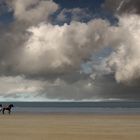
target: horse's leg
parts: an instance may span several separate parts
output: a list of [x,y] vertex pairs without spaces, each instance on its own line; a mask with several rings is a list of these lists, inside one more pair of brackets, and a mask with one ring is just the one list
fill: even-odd
[[2,112],[4,114],[5,109],[3,107]]
[[11,111],[9,108],[9,116],[11,112]]

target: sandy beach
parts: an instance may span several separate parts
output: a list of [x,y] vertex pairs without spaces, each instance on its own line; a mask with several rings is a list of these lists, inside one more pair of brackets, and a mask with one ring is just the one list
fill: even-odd
[[102,115],[78,114],[47,114],[43,115],[39,114],[13,114],[11,115],[0,115],[0,139],[3,140],[94,140],[92,139],[99,140],[139,140],[140,138],[140,115],[106,115],[100,116]]

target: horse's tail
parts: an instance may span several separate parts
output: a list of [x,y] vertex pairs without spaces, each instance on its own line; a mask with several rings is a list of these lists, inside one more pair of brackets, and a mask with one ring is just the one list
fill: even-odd
[[0,112],[2,112],[3,108],[4,107],[0,106]]
[[0,112],[1,112],[3,108],[1,103],[0,105]]

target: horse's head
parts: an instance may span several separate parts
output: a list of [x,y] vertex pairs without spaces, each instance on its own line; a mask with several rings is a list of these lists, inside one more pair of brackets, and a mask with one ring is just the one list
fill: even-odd
[[15,106],[12,104],[9,105],[10,109],[11,108]]

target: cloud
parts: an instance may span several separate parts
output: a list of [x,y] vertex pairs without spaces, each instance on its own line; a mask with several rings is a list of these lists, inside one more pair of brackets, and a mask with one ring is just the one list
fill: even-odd
[[122,14],[125,13],[135,13],[139,14],[140,12],[140,1],[138,0],[115,0],[117,1],[111,0],[105,0],[105,2],[104,7],[109,10],[113,11],[113,12]]
[[[20,26],[12,26],[12,29],[2,34],[1,43],[4,47],[1,47],[1,59],[0,63],[1,69],[0,68],[1,74],[12,75],[16,75],[23,74],[29,77],[37,76],[44,77],[50,77],[50,75],[68,74],[76,71],[80,71],[81,63],[86,59],[91,57],[92,53],[102,50],[102,48],[107,47],[111,47],[116,50],[126,48],[131,48],[128,50],[134,50],[135,47],[132,48],[132,45],[137,46],[136,42],[137,42],[135,35],[139,33],[138,27],[140,22],[133,24],[136,20],[139,21],[139,16],[135,15],[130,16],[120,16],[118,26],[112,26],[108,21],[101,19],[95,19],[85,23],[73,21],[69,24],[59,25],[53,25],[50,23],[43,22],[35,26],[29,26],[25,32],[22,28],[19,29]],[[116,64],[114,59],[110,55],[110,58],[107,65],[108,69],[114,72],[116,77],[117,81],[124,81],[118,76],[118,68],[120,68],[121,73],[123,69],[121,67],[125,66],[126,62],[121,66]],[[104,66],[99,68],[101,72],[105,70],[102,70],[106,65],[104,62]],[[9,44],[6,40],[10,40]],[[129,51],[130,55],[133,51]],[[133,75],[129,79],[133,79]],[[125,60],[122,55],[123,60]],[[128,56],[124,54],[126,57]],[[17,25],[18,23],[14,24]]]
[[97,19],[87,23],[75,22],[74,21],[69,24],[65,24],[62,26],[43,23],[29,28],[28,31],[31,35],[29,37],[28,41],[24,43],[21,55],[20,56],[19,64],[15,65],[15,70],[24,74],[31,75],[29,74],[37,75],[41,73],[42,75],[58,73],[67,73],[73,71],[74,71],[80,68],[80,65],[83,59],[89,58],[92,53],[102,48],[102,47],[109,46],[116,37],[113,36],[113,38],[108,38],[108,35],[113,32],[115,28],[110,25],[107,21],[99,19]]
[[[80,70],[80,66],[82,61],[90,57],[92,53],[112,44],[111,42],[118,43],[118,36],[114,34],[116,27],[111,26],[109,22],[105,20],[101,19],[95,19],[90,21],[86,23],[75,21],[71,21],[70,24],[65,24],[61,26],[59,25],[54,25],[46,20],[43,15],[42,11],[38,10],[38,7],[51,7],[51,5],[57,5],[56,7],[60,7],[59,6],[52,1],[47,1],[37,0],[33,1],[31,0],[27,1],[13,0],[7,2],[14,12],[14,16],[16,17],[15,21],[11,24],[10,24],[8,28],[1,30],[1,38],[0,59],[1,57],[0,64],[0,75],[18,75],[23,74],[29,77],[38,76],[42,77],[51,75],[64,74],[71,73]],[[30,22],[27,18],[31,19],[31,16],[28,16],[28,13],[25,14],[24,12],[32,13],[33,17],[37,17],[37,21],[32,20],[30,21],[36,22],[36,21],[40,24],[35,25],[31,22],[27,27],[24,22]],[[51,11],[46,8],[47,17],[57,10]],[[81,13],[81,10],[77,8],[69,12]],[[37,12],[41,14],[39,19],[38,16],[34,15],[34,11],[39,11]],[[43,6],[40,6],[41,2],[45,2]],[[111,33],[112,35],[109,39],[108,37]],[[23,20],[23,22],[20,22],[19,19]],[[20,10],[22,11],[18,11],[18,7]]]
[[116,79],[118,82],[122,82],[127,83],[132,82],[139,79],[140,77],[140,55],[140,50],[139,46],[140,46],[139,40],[140,32],[139,27],[140,29],[140,17],[137,15],[125,15],[127,16],[120,17],[119,28],[119,30],[123,31],[124,34],[119,34],[122,35],[122,40],[119,46],[115,48],[115,52],[114,50],[111,55],[106,59],[107,66],[109,66],[115,74]]
[[25,94],[30,93],[30,94],[32,93],[39,92],[41,89],[42,84],[43,86],[43,82],[36,80],[25,79],[24,77],[20,76],[1,76],[0,79],[0,86],[1,90],[0,92],[0,96],[5,95],[3,96],[16,94],[18,93],[23,94],[23,93]]
[[113,75],[105,75],[103,76],[96,76],[96,78],[92,79],[88,78],[75,81],[76,82],[68,83],[64,80],[60,78],[58,78],[53,81],[48,81],[44,80],[44,81],[29,79],[27,79],[24,77],[19,76],[15,77],[10,76],[8,77],[4,77],[4,76],[0,78],[0,86],[1,90],[0,95],[0,99],[3,101],[7,101],[11,100],[18,101],[104,101],[111,100],[109,101],[116,100],[139,100],[140,98],[139,89],[139,85],[135,86],[129,86],[118,83],[117,85]]
[[[6,9],[13,12],[15,18],[14,20],[10,22],[5,26],[4,25],[0,27],[1,28],[0,33],[0,60],[1,58],[0,63],[1,68],[0,71],[0,75],[16,75],[20,74],[15,70],[15,66],[18,65],[20,57],[21,54],[23,49],[23,45],[29,37],[29,35],[26,30],[30,27],[30,26],[35,25],[43,21],[48,22],[49,22],[51,16],[59,7],[56,3],[50,0],[46,1],[42,0],[24,0],[26,1],[18,0],[8,0],[3,3],[9,8]],[[7,1],[7,5],[6,3]]]
[[[51,20],[52,15],[59,9],[59,5],[52,1],[36,0],[13,0],[8,2],[9,9],[13,11],[14,20],[5,28],[1,28],[0,33],[0,89],[1,87],[0,97],[8,99],[38,99],[43,100],[47,99],[72,100],[98,99],[117,98],[123,98],[132,99],[132,91],[134,96],[139,92],[138,85],[128,84],[129,83],[138,83],[140,78],[140,51],[139,47],[140,45],[139,41],[140,31],[140,16],[137,14],[133,14],[127,10],[125,10],[125,5],[129,5],[129,1],[124,1],[114,2],[113,6],[108,0],[109,8],[113,7],[114,10],[124,14],[117,15],[118,21],[118,25],[111,25],[108,20],[100,19],[93,19],[85,23],[81,21],[80,14],[84,17],[89,15],[82,9],[78,8],[70,9],[64,9],[58,13],[57,18],[61,21],[66,21],[66,15],[70,13],[72,15],[70,22],[62,25],[54,25]],[[92,60],[92,55],[96,55],[110,47],[111,49],[110,56],[100,56],[100,61]],[[134,10],[129,10],[139,13],[139,8],[134,5],[135,1],[132,6]]]
[[32,24],[38,23],[45,20],[45,21],[49,21],[50,19],[50,15],[51,15],[58,10],[59,6],[54,2],[51,0],[9,0],[8,2],[9,6],[14,13],[14,15],[16,19],[16,20],[26,22]]
[[[56,100],[54,99],[63,100],[78,100],[87,98],[88,99],[93,95],[91,94],[92,90],[94,87],[90,82],[90,80],[88,80],[84,79],[79,81],[80,80],[71,83],[67,83],[67,82],[59,78],[55,79],[54,81],[50,81],[42,80],[43,81],[32,79],[27,79],[23,76],[18,76],[14,77],[10,76],[4,76],[0,77],[0,89],[1,87],[0,95],[0,99],[11,100],[13,99],[18,100],[26,100],[30,101],[35,100],[43,100],[41,101],[50,100]],[[81,85],[83,87],[80,89]]]
[[79,21],[84,20],[91,19],[92,15],[91,17],[91,14],[88,9],[84,8],[79,8],[67,9],[63,8],[65,9],[62,9],[60,13],[58,14],[56,19],[58,22],[62,22],[75,21]]

